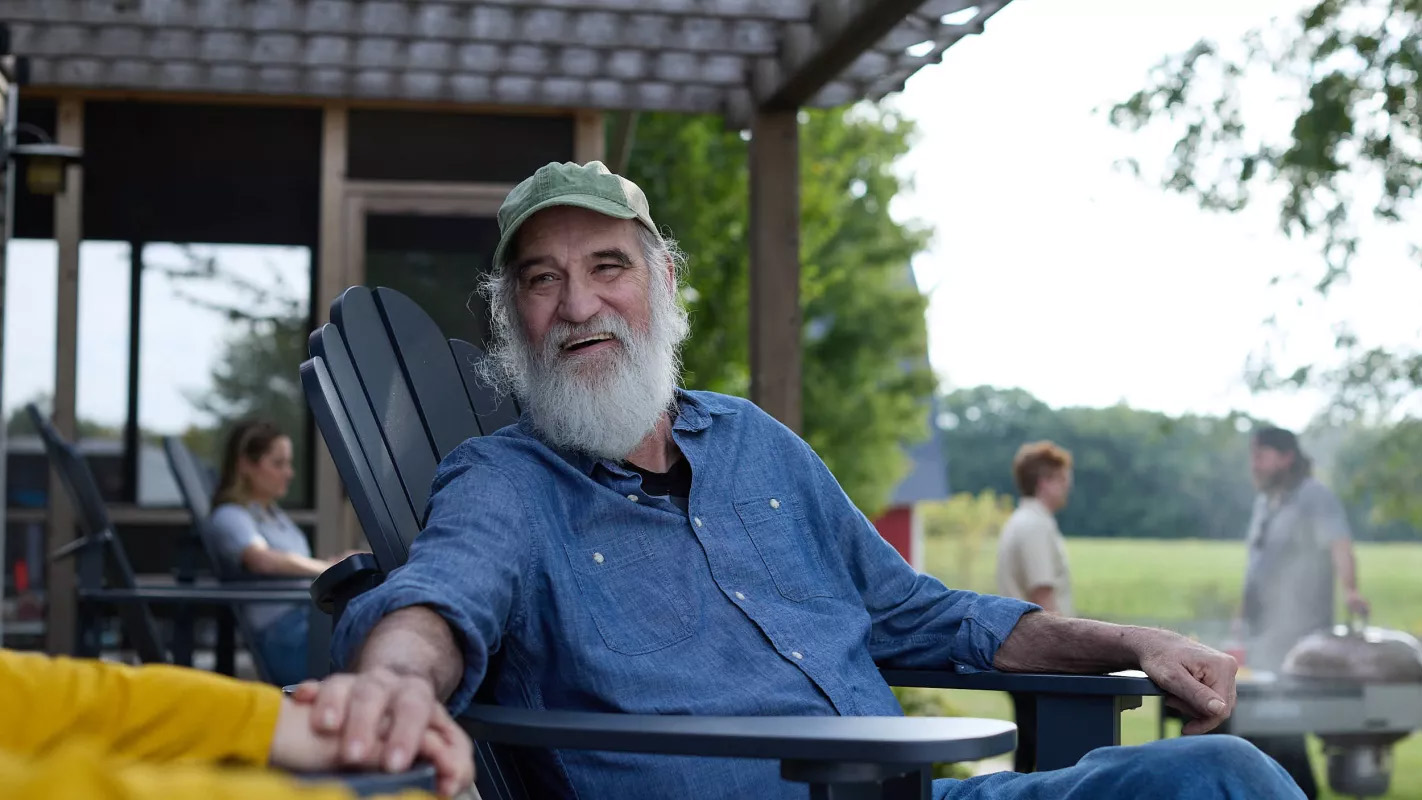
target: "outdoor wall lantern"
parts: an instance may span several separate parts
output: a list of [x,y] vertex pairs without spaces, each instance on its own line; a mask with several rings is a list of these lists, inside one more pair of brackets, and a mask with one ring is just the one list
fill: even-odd
[[17,145],[9,149],[7,157],[17,168],[22,168],[28,191],[32,194],[49,196],[62,194],[66,187],[68,165],[81,162],[83,151],[79,148],[45,142],[31,144]]

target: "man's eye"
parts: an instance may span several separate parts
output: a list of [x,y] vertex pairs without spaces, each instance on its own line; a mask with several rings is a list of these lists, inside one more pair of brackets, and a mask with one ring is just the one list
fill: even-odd
[[555,277],[552,273],[541,273],[531,277],[528,282],[531,284],[536,284],[554,281]]
[[621,269],[625,268],[625,265],[617,263],[606,263],[597,265],[596,269],[599,271],[604,271],[608,270]]

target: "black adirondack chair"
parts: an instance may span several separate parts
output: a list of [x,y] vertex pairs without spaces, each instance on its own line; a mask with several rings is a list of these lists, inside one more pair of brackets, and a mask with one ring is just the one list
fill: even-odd
[[[309,592],[300,586],[183,584],[147,585],[140,584],[115,531],[91,471],[75,446],[63,439],[40,410],[31,404],[27,409],[43,441],[46,452],[75,511],[81,537],[58,549],[52,557],[76,557],[79,622],[74,654],[93,658],[100,654],[103,615],[99,612],[106,607],[116,607],[124,633],[139,659],[146,663],[190,663],[191,638],[175,642],[172,650],[165,645],[150,605],[167,605],[177,609],[199,606],[233,609],[254,602],[309,603]],[[219,661],[231,661],[230,656],[219,655]]]
[[[429,487],[440,459],[466,438],[491,433],[517,418],[517,404],[481,383],[476,369],[483,352],[467,342],[445,339],[433,321],[408,298],[390,289],[349,288],[332,306],[332,321],[311,334],[309,360],[300,368],[304,391],[374,553],[350,558],[320,576],[312,589],[319,605],[338,616],[349,599],[404,563],[425,511]],[[777,759],[786,778],[809,783],[814,797],[927,797],[931,764],[980,759],[1012,750],[1015,736],[1008,722],[961,719],[849,718],[741,718],[673,717],[528,710],[476,704],[459,720],[476,740],[481,794],[486,800],[521,800],[527,793],[505,746],[606,750]],[[1095,747],[1119,743],[1119,712],[1160,691],[1145,677],[983,674],[964,676],[948,671],[886,670],[883,677],[892,685],[1004,690],[1037,696],[1037,769],[1068,766]]]
[[[202,464],[178,437],[168,436],[163,439],[165,455],[185,506],[192,517],[192,537],[199,544],[220,587],[243,586],[293,590],[309,597],[310,581],[305,579],[267,578],[236,570],[221,556],[208,521],[212,510],[211,500],[215,488]],[[329,631],[330,618],[308,603],[311,612],[311,675],[318,677],[327,674]],[[224,609],[220,621],[229,626],[234,625],[242,634],[260,678],[266,682],[273,682],[271,670],[259,648],[250,645],[255,641],[256,632],[240,607]]]
[[[38,408],[31,404],[27,409],[44,442],[47,453],[75,509],[82,536],[54,553],[55,558],[72,556],[78,559],[80,624],[74,655],[84,657],[98,657],[101,643],[96,606],[115,605],[130,643],[142,663],[173,663],[148,605],[152,604],[217,606],[235,611],[239,606],[255,602],[310,602],[307,588],[276,588],[237,584],[218,588],[198,586],[140,586],[111,525],[106,508],[88,466],[74,446],[63,439]],[[437,776],[432,765],[421,763],[402,773],[293,773],[293,778],[310,783],[339,782],[357,796],[386,795],[406,790],[434,791]]]

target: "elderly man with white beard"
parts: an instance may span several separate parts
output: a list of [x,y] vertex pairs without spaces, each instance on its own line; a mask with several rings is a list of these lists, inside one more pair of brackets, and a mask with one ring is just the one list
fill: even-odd
[[[318,694],[317,718],[344,731],[347,756],[355,761],[394,757],[374,751],[364,732],[380,725],[416,729],[437,701],[458,714],[478,691],[499,704],[526,708],[701,715],[897,715],[902,712],[878,668],[1085,672],[1143,668],[1193,717],[1185,732],[1205,733],[1227,717],[1235,702],[1233,659],[1169,632],[1049,616],[1027,602],[954,590],[912,568],[881,538],[804,440],[743,399],[679,388],[679,347],[690,328],[676,288],[684,260],[673,242],[658,231],[640,188],[596,163],[547,165],[512,190],[498,214],[501,236],[486,287],[495,335],[488,372],[523,402],[519,422],[456,447],[437,470],[425,527],[412,546],[408,563],[349,605],[332,642],[337,661],[372,678],[357,695],[338,680]],[[934,781],[933,797],[967,800],[1162,798],[1296,798],[1299,791],[1277,765],[1241,739],[1219,735],[1096,750],[1069,770]],[[528,751],[519,768],[534,797],[635,798],[804,798],[807,787],[780,779],[776,762],[585,751]]]

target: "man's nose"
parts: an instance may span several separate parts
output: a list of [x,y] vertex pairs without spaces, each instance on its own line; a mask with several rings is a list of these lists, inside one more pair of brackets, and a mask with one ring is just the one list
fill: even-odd
[[591,286],[584,280],[572,279],[564,282],[564,289],[558,309],[559,315],[564,321],[573,324],[580,324],[594,317],[601,308],[601,300]]

